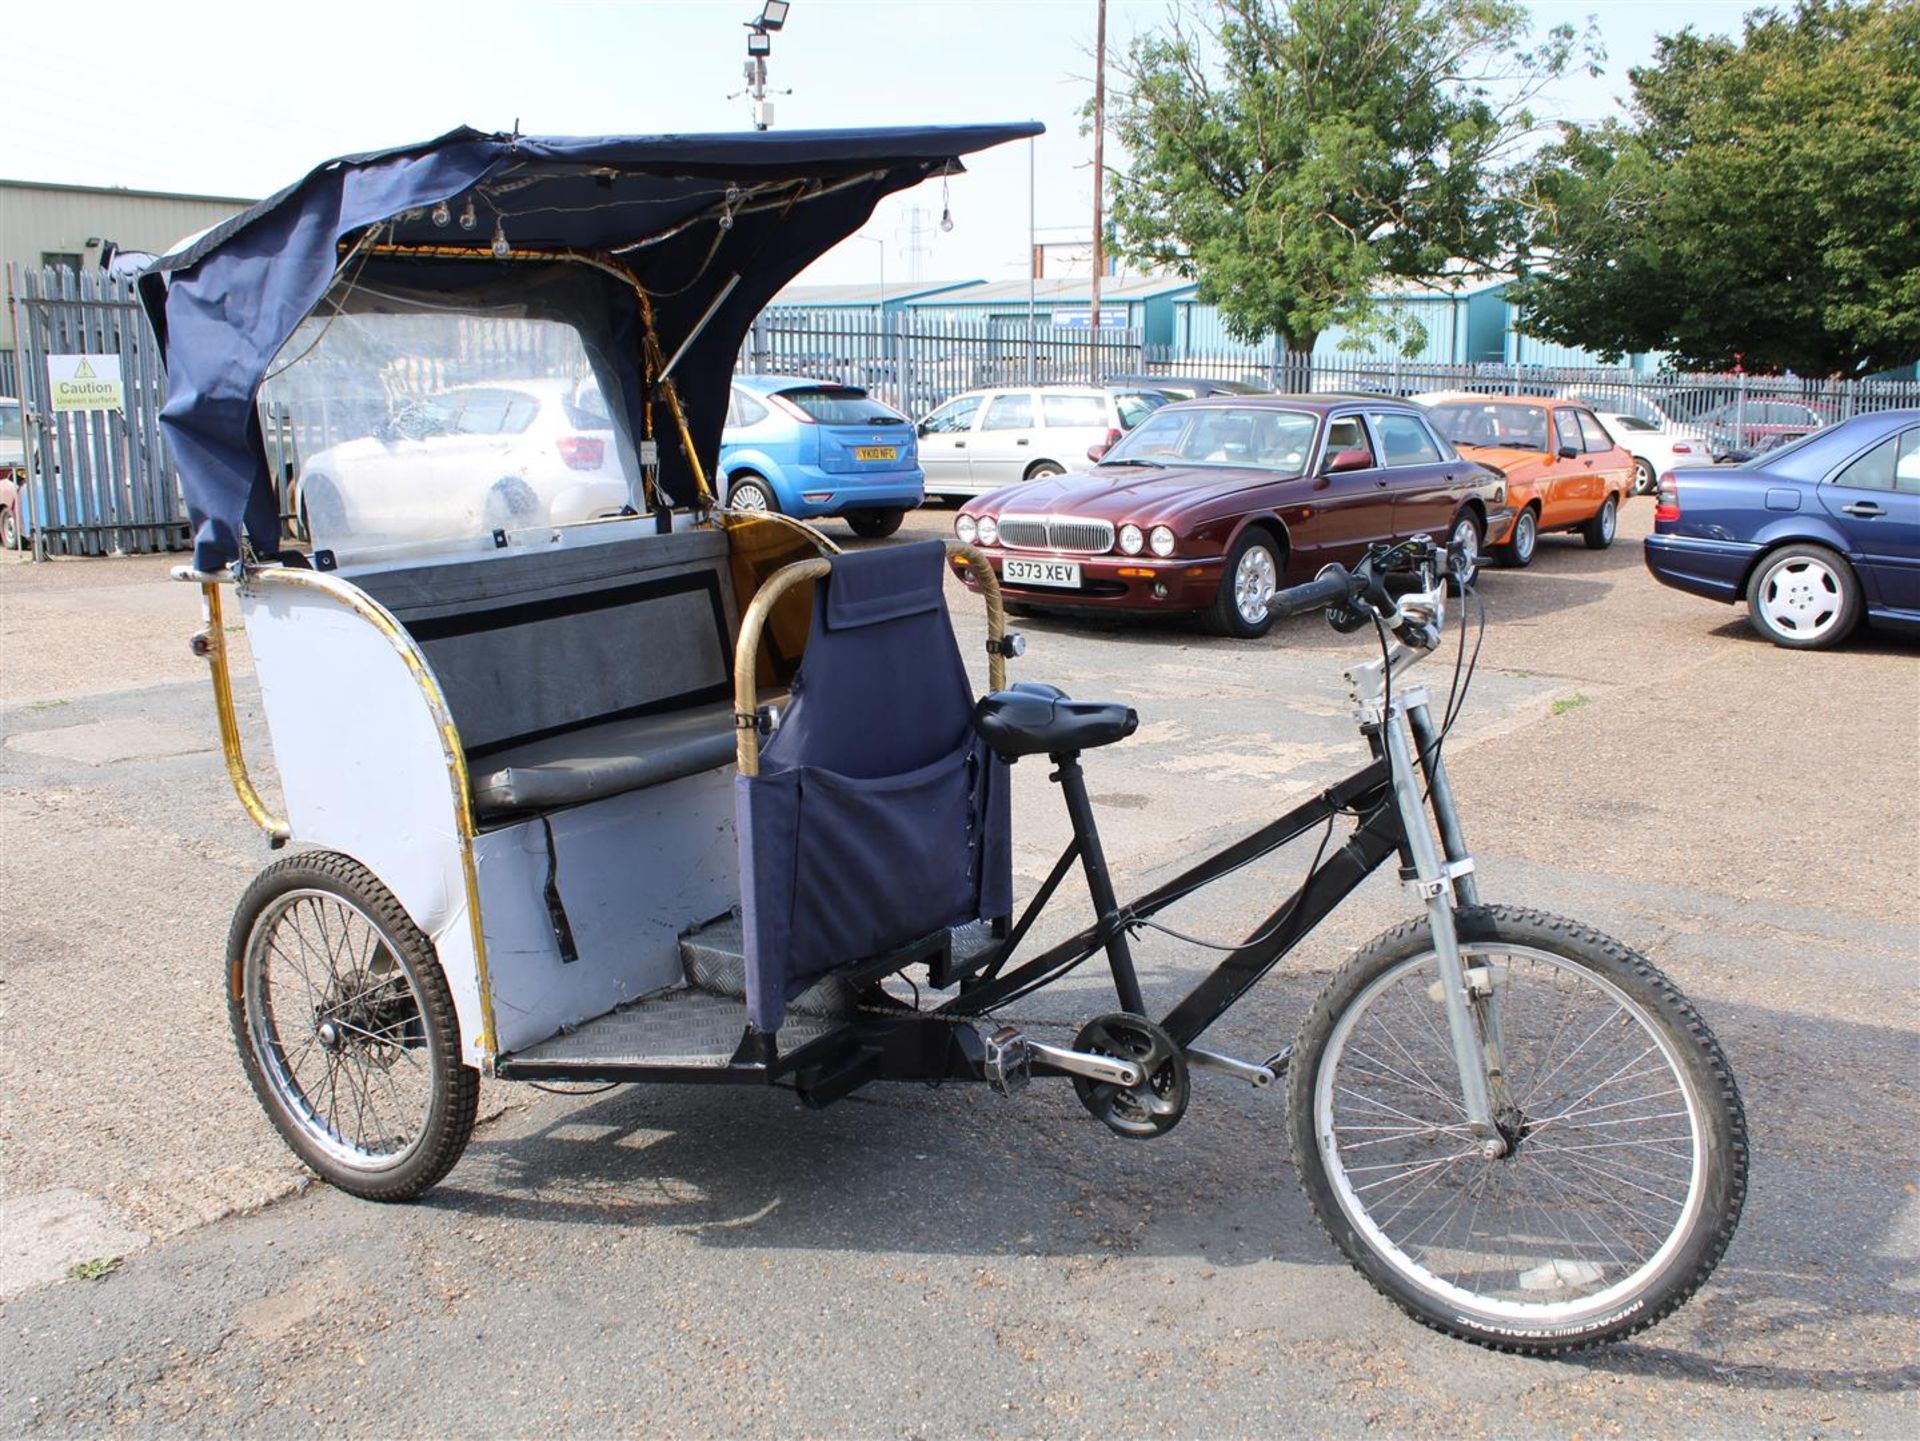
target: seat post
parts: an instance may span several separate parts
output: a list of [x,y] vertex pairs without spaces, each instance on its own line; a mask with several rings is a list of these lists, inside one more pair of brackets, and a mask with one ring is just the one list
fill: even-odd
[[1051,755],[1056,767],[1050,778],[1061,786],[1080,853],[1099,930],[1103,938],[1121,1008],[1131,1014],[1146,1014],[1126,932],[1118,917],[1118,907],[1077,752]]

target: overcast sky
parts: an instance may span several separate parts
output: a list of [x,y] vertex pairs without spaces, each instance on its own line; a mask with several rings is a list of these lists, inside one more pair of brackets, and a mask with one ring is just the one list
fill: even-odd
[[[262,197],[334,155],[430,137],[460,124],[554,135],[746,129],[749,102],[727,96],[740,88],[746,21],[759,13],[759,0],[253,0],[172,0],[164,5],[97,0],[82,7],[10,3],[1,29],[8,99],[0,120],[0,177]],[[1040,230],[1090,225],[1091,173],[1076,111],[1090,93],[1095,0],[795,0],[787,29],[775,38],[770,70],[779,128],[1041,119],[1049,130],[1034,146]],[[864,231],[881,242],[850,242],[816,266],[809,279],[874,280],[883,255],[890,289],[918,267],[926,278],[1023,276],[1028,228],[1028,153],[1023,143],[977,157],[951,187],[952,231],[942,234],[937,183],[886,202]],[[1655,36],[1690,18],[1700,28],[1734,31],[1745,7],[1737,0],[1533,0],[1538,28],[1600,14],[1609,61],[1602,79],[1571,78],[1547,97],[1552,114],[1588,120],[1613,112],[1628,68],[1651,57]],[[1164,19],[1167,0],[1109,0],[1111,47]],[[912,207],[921,207],[917,258]]]

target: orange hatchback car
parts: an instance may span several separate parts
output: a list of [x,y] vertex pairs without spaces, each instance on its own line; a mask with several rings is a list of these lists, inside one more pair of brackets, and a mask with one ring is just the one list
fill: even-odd
[[1504,474],[1514,518],[1503,534],[1486,536],[1493,557],[1502,564],[1523,567],[1531,563],[1542,531],[1577,531],[1591,549],[1605,549],[1614,542],[1620,502],[1632,489],[1636,465],[1627,451],[1616,446],[1590,410],[1579,404],[1547,397],[1511,397],[1465,394],[1434,394],[1414,398],[1427,406],[1434,428],[1472,460]]

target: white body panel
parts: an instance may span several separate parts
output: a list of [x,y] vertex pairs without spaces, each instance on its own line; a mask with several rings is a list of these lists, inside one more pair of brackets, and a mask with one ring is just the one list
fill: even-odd
[[293,841],[345,853],[372,870],[434,943],[458,1011],[465,1060],[483,1065],[483,1005],[468,913],[455,784],[435,712],[395,639],[325,590],[265,580],[238,588]]
[[630,1001],[684,982],[678,939],[683,932],[732,908],[738,897],[731,766],[551,815],[556,883],[579,957],[563,962],[545,899],[549,860],[544,828],[538,819],[478,835],[474,841],[498,1049],[509,1054]]

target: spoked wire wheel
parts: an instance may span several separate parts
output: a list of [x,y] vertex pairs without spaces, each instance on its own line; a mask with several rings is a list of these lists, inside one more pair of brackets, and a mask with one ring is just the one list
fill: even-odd
[[1748,1146],[1738,1093],[1716,1041],[1685,999],[1645,960],[1582,926],[1531,912],[1492,908],[1460,913],[1462,955],[1503,1062],[1496,1117],[1506,1154],[1492,1157],[1468,1128],[1428,924],[1423,921],[1387,932],[1337,974],[1303,1026],[1290,1074],[1290,1122],[1300,1177],[1329,1235],[1376,1286],[1429,1326],[1500,1348],[1551,1353],[1631,1334],[1668,1314],[1705,1281],[1731,1238],[1744,1200]]
[[452,999],[430,943],[371,872],[344,856],[316,852],[279,862],[255,879],[235,916],[228,951],[230,1018],[248,1075],[270,1118],[305,1164],[344,1190],[376,1200],[410,1200],[445,1175],[466,1145],[477,1109],[478,1075],[462,1063]]

